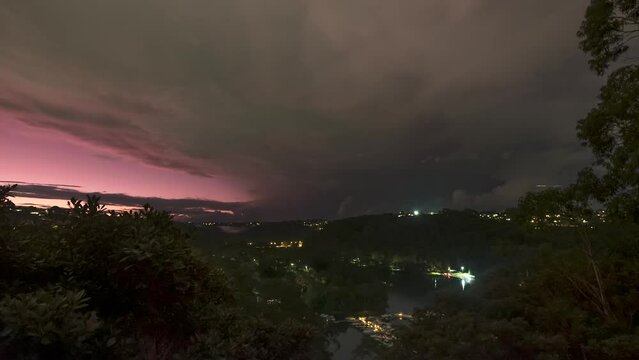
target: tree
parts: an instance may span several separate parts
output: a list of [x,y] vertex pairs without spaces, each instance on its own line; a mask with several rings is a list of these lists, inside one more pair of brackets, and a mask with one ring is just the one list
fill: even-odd
[[[90,196],[86,202],[71,199],[69,212],[49,212],[37,221],[25,221],[18,215],[0,217],[0,318],[0,358],[58,359],[107,358],[169,359],[179,355],[193,353],[197,358],[224,359],[280,359],[284,353],[303,359],[312,336],[312,330],[308,325],[292,322],[288,324],[271,324],[260,316],[248,316],[237,304],[226,275],[195,254],[190,245],[188,233],[173,223],[170,215],[147,206],[138,211],[122,212],[107,211],[99,202],[99,197]],[[1,188],[0,205],[7,205],[10,188]]]
[[[579,178],[578,182],[584,190],[590,188],[593,198],[605,204],[612,218],[639,222],[639,66],[633,63],[615,68],[610,75],[605,86],[601,89],[597,106],[583,119],[578,122],[578,136],[586,146],[591,148],[596,158],[595,169],[586,169]],[[601,76],[625,54],[630,50],[633,43],[639,36],[639,4],[634,0],[592,0],[577,36],[581,37],[580,48],[590,56],[589,64],[592,70]]]
[[9,198],[12,196],[11,193],[16,187],[16,185],[3,185],[1,186],[0,187],[0,215],[1,215],[7,210],[11,209],[15,206],[13,203]]
[[579,199],[575,185],[564,189],[549,189],[537,192],[529,192],[519,200],[518,206],[515,212],[515,219],[521,223],[534,228],[539,228],[551,226],[561,223],[563,225],[577,225],[581,224],[583,220],[591,219],[592,215],[584,199]]
[[104,341],[106,349],[115,344],[115,340],[101,339],[100,329],[102,325],[95,311],[86,311],[88,299],[82,291],[70,291],[59,288],[49,288],[11,296],[6,296],[0,300],[0,314],[3,330],[0,336],[0,358],[7,358],[21,357],[26,358],[38,358],[38,354],[47,354],[52,357],[61,358],[67,356],[79,359],[98,358],[102,357],[96,352],[95,342]]
[[636,38],[639,31],[639,8],[635,0],[592,0],[586,11],[585,17],[577,34],[580,39],[580,48],[591,56],[589,63],[591,69],[601,76],[607,68],[623,54],[629,50],[629,43]]

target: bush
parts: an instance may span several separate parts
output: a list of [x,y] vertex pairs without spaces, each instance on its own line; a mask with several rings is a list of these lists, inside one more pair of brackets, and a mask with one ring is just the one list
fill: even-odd
[[[262,349],[257,357],[262,359],[277,358],[283,353],[303,352],[310,336],[309,332],[301,331],[292,333],[282,342],[281,329],[257,326],[242,311],[236,304],[225,275],[194,254],[188,242],[188,234],[174,225],[169,215],[146,206],[142,210],[120,213],[105,210],[97,197],[89,197],[86,202],[71,199],[69,212],[50,211],[48,216],[36,221],[0,217],[0,258],[3,271],[0,275],[0,288],[8,294],[0,304],[0,335],[0,353],[29,358],[72,358],[91,357],[168,359],[198,346],[224,358],[246,358],[240,349]],[[6,200],[9,191],[0,193]],[[265,329],[258,337],[256,329]],[[7,202],[0,201],[4,209]]]
[[91,343],[97,335],[97,330],[101,328],[102,323],[98,318],[96,312],[87,310],[87,300],[84,291],[71,291],[58,288],[36,290],[35,292],[19,294],[14,296],[5,296],[0,302],[0,322],[2,329],[0,336],[0,347],[4,349],[4,357],[34,357],[38,354],[47,354],[51,356],[71,358],[80,358],[90,355]]

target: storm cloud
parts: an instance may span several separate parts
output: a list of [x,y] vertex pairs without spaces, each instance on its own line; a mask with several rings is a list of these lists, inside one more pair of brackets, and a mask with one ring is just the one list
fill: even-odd
[[[417,208],[428,210],[446,207],[501,208],[511,206],[522,193],[541,183],[564,184],[571,182],[577,170],[589,162],[590,155],[576,140],[574,126],[593,104],[600,81],[588,72],[585,57],[577,50],[576,32],[588,1],[426,0],[383,1],[379,0],[186,1],[98,1],[74,0],[59,2],[19,1],[0,6],[0,122],[17,123],[67,136],[101,149],[106,156],[125,157],[146,165],[179,171],[201,178],[223,178],[247,191],[256,218],[330,217]],[[3,153],[4,161],[26,161],[20,155]],[[30,181],[0,170],[0,177]]]

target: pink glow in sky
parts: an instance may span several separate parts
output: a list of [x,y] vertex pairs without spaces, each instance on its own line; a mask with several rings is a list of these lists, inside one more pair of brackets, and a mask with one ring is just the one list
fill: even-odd
[[[0,180],[80,186],[78,192],[105,192],[103,199],[128,205],[147,200],[170,211],[236,220],[276,220],[343,217],[419,208],[502,209],[516,205],[519,197],[539,183],[571,184],[577,171],[591,163],[591,153],[575,138],[575,123],[593,106],[603,79],[590,71],[575,34],[590,0],[528,0],[516,1],[472,0],[370,0],[358,1],[326,0],[270,1],[90,1],[6,1],[0,8]],[[64,197],[73,193],[32,185],[35,194]],[[110,196],[105,193],[124,193],[130,197]]]
[[141,197],[157,197],[173,199],[188,198],[206,199],[227,202],[243,202],[252,200],[251,196],[230,178],[197,176],[182,171],[146,165],[134,159],[71,138],[54,130],[35,128],[7,118],[0,118],[3,130],[0,134],[0,180],[47,184],[62,184],[79,186],[79,192],[121,193]]
[[[32,206],[38,208],[47,208],[55,206],[62,208],[66,208],[69,207],[68,200],[60,199],[52,199],[32,197],[15,196],[10,199],[13,203],[19,206]],[[142,208],[138,206],[134,206],[114,205],[108,204],[104,206],[108,210],[121,211],[138,210]]]

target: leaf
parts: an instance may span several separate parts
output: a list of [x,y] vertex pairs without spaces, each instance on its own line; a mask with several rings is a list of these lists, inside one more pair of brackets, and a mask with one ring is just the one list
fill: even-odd
[[112,337],[107,341],[106,346],[109,347],[113,346],[117,341],[118,340],[114,337]]

